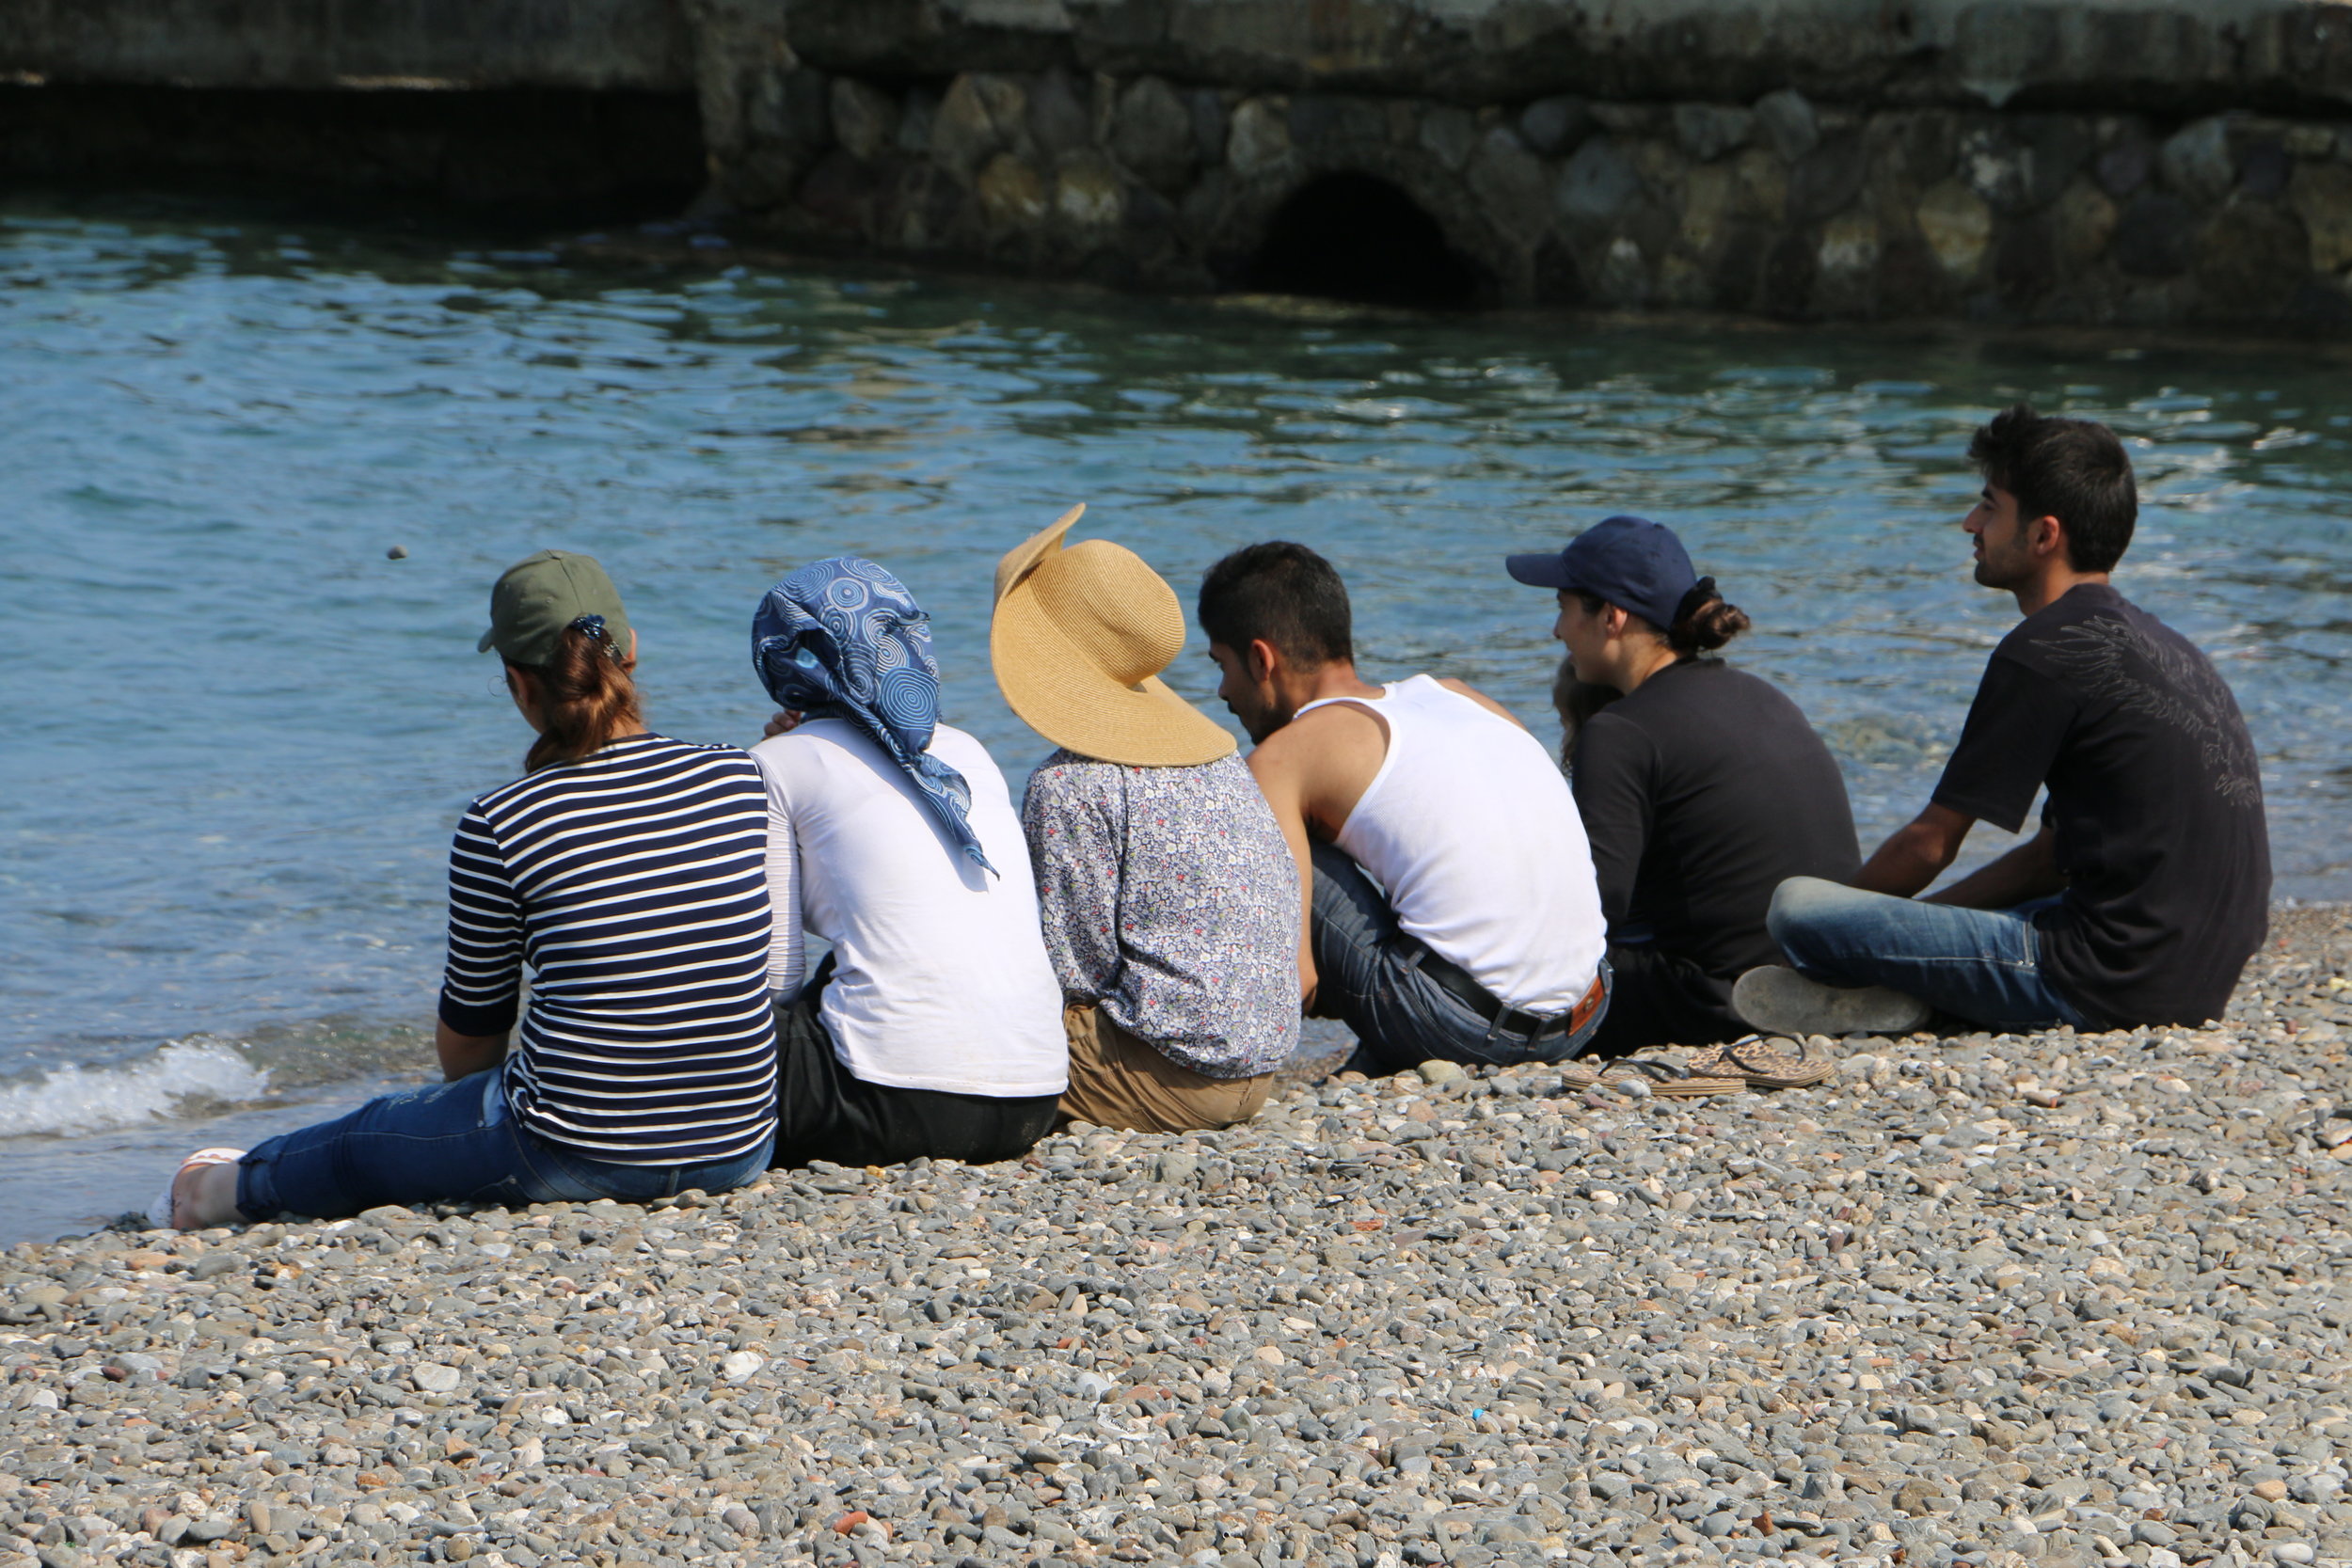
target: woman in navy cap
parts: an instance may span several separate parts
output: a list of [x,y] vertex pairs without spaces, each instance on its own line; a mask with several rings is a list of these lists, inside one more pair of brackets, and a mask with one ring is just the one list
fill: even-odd
[[1589,529],[1558,552],[1509,556],[1506,568],[1518,581],[1556,591],[1559,611],[1553,633],[1568,649],[1564,673],[1585,689],[1562,703],[1573,791],[1593,852],[1617,989],[1608,1015],[1586,1053],[1611,1057],[1662,1044],[1698,1045],[1732,1040],[1747,1032],[1729,1006],[1732,983],[1750,964],[1781,962],[1764,924],[1773,888],[1791,874],[1849,881],[1859,868],[1859,851],[1843,778],[1825,746],[1796,705],[1772,685],[1705,654],[1720,649],[1750,621],[1699,576],[1672,530],[1643,518],[1614,515]]

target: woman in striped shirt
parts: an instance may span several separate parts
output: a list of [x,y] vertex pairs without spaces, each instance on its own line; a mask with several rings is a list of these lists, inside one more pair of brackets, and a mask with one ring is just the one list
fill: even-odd
[[[268,1140],[249,1152],[204,1149],[185,1162],[151,1218],[188,1229],[293,1213],[329,1217],[389,1203],[637,1200],[733,1187],[768,1165],[775,1129],[776,1036],[768,995],[767,792],[757,765],[740,749],[677,742],[643,728],[633,681],[635,641],[611,580],[590,557],[545,550],[508,570],[493,593],[491,628],[478,646],[500,650],[515,704],[538,733],[522,779],[475,800],[459,825],[452,855],[449,959],[436,1037],[446,1083],[379,1098],[343,1117]],[[518,1006],[523,964],[535,974],[528,1010]]]

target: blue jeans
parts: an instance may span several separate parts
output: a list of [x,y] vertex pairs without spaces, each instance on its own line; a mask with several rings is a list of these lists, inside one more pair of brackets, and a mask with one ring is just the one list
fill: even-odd
[[1811,978],[1838,986],[1886,986],[1962,1019],[1997,1028],[2093,1027],[2042,974],[2034,914],[2057,901],[2042,899],[2008,911],[1973,910],[1866,892],[1819,879],[1801,877],[1783,881],[1775,891],[1768,912],[1768,931],[1798,971]]
[[266,1140],[242,1158],[236,1206],[248,1220],[261,1221],[288,1212],[320,1218],[344,1217],[376,1206],[453,1201],[518,1206],[541,1202],[656,1199],[694,1188],[714,1193],[731,1189],[768,1168],[772,1138],[739,1157],[695,1164],[647,1166],[601,1162],[563,1148],[530,1132],[509,1114],[500,1068],[459,1080],[381,1096],[342,1117]]
[[[1565,1062],[1578,1055],[1607,1014],[1606,999],[1581,1028],[1535,1040],[1500,1028],[1421,971],[1419,944],[1400,932],[1392,911],[1375,885],[1343,851],[1327,843],[1311,845],[1313,877],[1311,932],[1318,980],[1314,1013],[1344,1021],[1369,1053],[1385,1067],[1400,1070],[1433,1058],[1465,1064],[1506,1066],[1531,1062]],[[1610,975],[1604,961],[1599,974],[1606,989]]]

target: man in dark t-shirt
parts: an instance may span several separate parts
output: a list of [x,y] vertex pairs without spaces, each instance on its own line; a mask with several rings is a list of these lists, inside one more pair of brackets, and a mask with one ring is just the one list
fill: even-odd
[[[1755,1026],[1784,1032],[1897,1032],[1920,1025],[1934,1008],[1992,1027],[2099,1029],[2201,1022],[2218,1016],[2265,931],[2271,870],[2255,750],[2227,684],[2198,648],[2118,594],[2107,578],[2130,539],[2137,507],[2128,459],[2113,434],[2095,422],[2042,418],[2020,404],[1978,431],[1969,450],[1986,483],[1963,527],[1975,539],[1977,581],[2013,594],[2026,619],[1996,648],[1931,805],[1872,855],[1851,888],[1799,877],[1776,891],[1768,927],[1795,968],[1753,969],[1735,987],[1734,1005]],[[1977,819],[2015,832],[2046,784],[2040,832],[2030,840],[1925,900],[1914,897],[1949,864]]]

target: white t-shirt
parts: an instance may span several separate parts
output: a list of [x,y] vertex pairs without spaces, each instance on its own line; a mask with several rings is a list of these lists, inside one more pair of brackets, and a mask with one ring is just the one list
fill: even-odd
[[1331,702],[1347,702],[1382,718],[1388,735],[1384,762],[1336,836],[1335,844],[1383,886],[1401,928],[1470,974],[1491,994],[1516,1008],[1546,1016],[1568,1012],[1588,990],[1604,955],[1607,935],[1587,840],[1569,786],[1547,748],[1524,729],[1424,674],[1385,686],[1381,699],[1327,699],[1301,706],[1300,713]]
[[787,999],[803,984],[803,927],[833,944],[837,970],[823,992],[820,1014],[839,1059],[858,1080],[892,1086],[1003,1098],[1057,1095],[1068,1084],[1061,992],[1043,944],[1025,837],[1002,775],[978,740],[944,723],[935,729],[930,753],[960,771],[972,791],[970,824],[997,877],[979,868],[949,841],[904,772],[847,720],[818,719],[761,743],[752,752],[766,780],[770,805],[768,878],[772,911],[770,984]]

